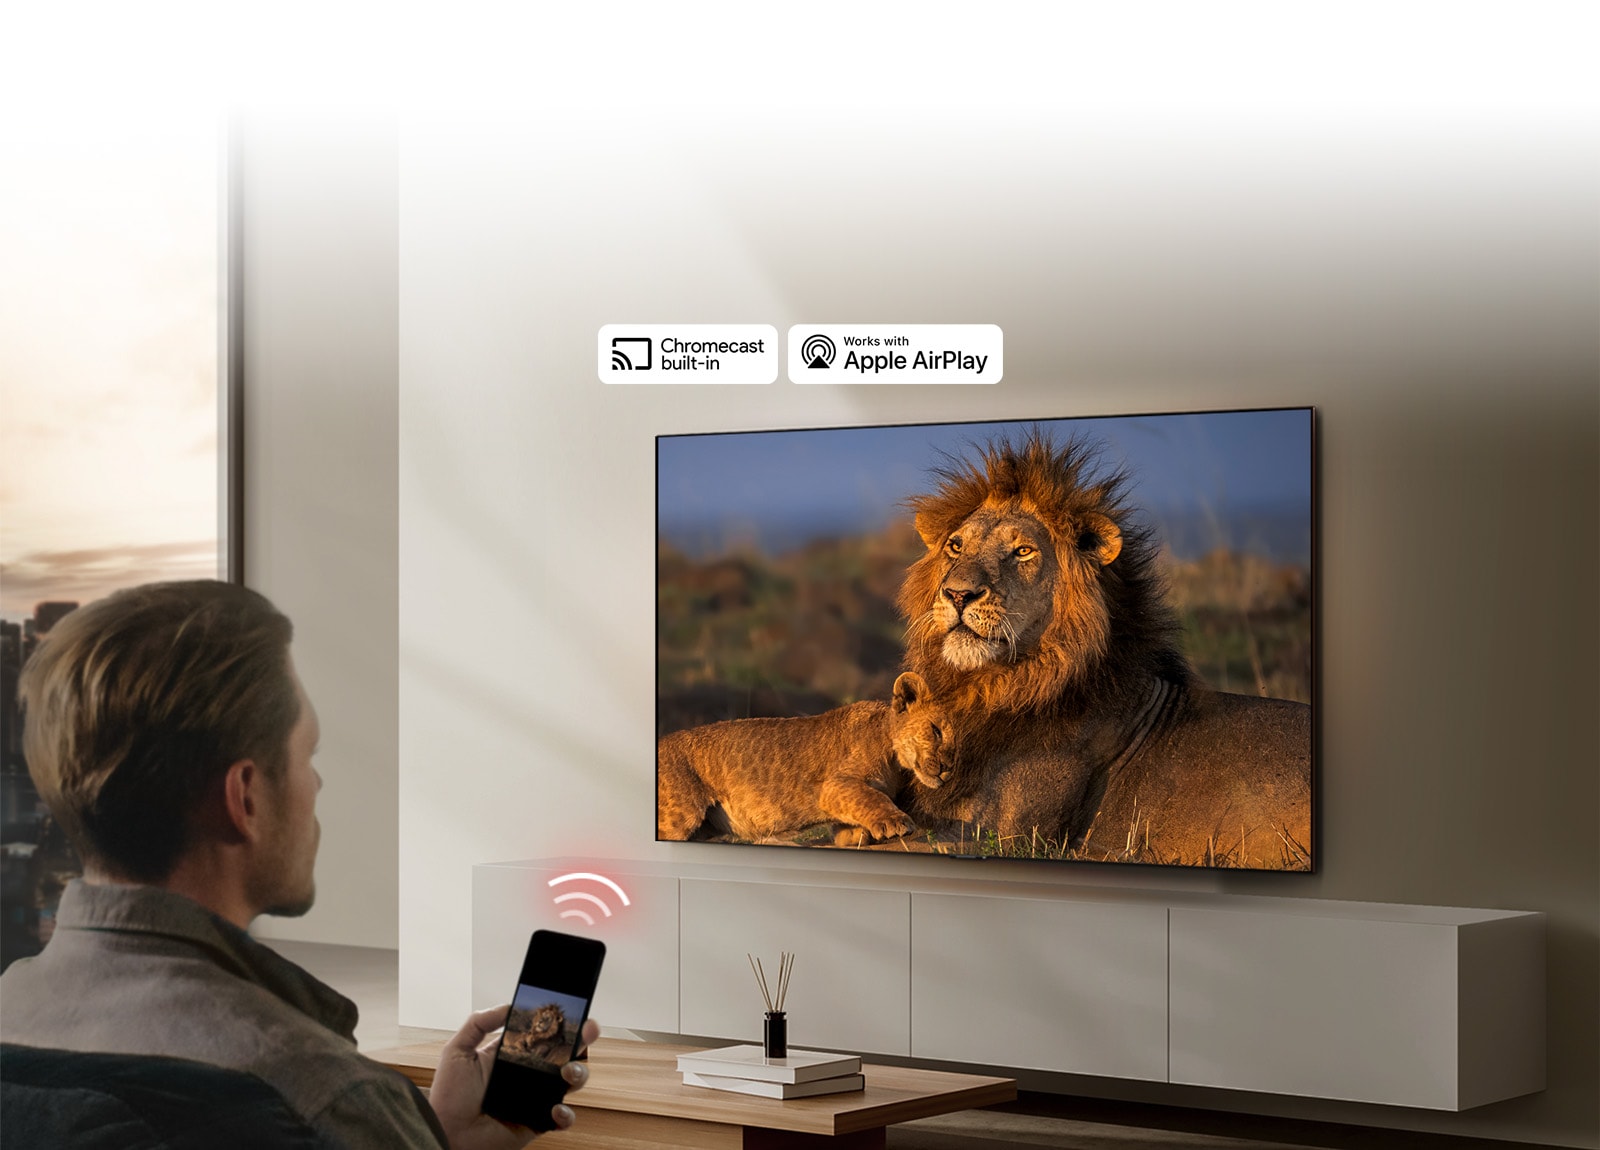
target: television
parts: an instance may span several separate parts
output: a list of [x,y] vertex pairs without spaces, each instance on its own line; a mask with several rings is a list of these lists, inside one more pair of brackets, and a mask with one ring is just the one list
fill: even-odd
[[1313,868],[1315,605],[1315,411],[1306,407],[1077,418],[662,435],[657,438],[657,840],[1144,865],[1307,871]]

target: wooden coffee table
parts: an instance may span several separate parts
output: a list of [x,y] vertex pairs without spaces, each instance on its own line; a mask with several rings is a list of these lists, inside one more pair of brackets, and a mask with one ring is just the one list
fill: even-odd
[[[675,1058],[701,1048],[601,1038],[589,1049],[590,1082],[568,1098],[578,1120],[574,1129],[545,1135],[536,1145],[604,1150],[644,1150],[648,1148],[763,1150],[881,1150],[885,1145],[885,1129],[889,1124],[1013,1100],[1016,1096],[1015,1080],[917,1069],[864,1064],[865,1090],[791,1100],[776,1100],[682,1085]],[[430,1086],[443,1043],[426,1043],[368,1053],[375,1060],[399,1070],[421,1087]]]

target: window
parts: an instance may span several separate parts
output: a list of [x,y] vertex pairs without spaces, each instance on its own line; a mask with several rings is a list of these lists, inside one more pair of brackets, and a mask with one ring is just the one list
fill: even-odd
[[44,811],[26,772],[16,691],[19,668],[48,629],[73,607],[125,586],[160,579],[226,577],[227,451],[224,292],[228,226],[223,136],[214,121],[127,128],[7,127],[0,186],[0,369],[0,750],[0,859],[3,863],[4,925],[0,964],[37,950],[52,928],[54,896],[77,864]]

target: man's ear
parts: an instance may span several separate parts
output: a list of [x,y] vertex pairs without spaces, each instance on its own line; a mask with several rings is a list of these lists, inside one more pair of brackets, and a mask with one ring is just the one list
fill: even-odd
[[223,779],[223,823],[226,830],[246,841],[255,841],[260,835],[267,814],[263,799],[267,781],[261,768],[252,759],[242,759],[230,765]]

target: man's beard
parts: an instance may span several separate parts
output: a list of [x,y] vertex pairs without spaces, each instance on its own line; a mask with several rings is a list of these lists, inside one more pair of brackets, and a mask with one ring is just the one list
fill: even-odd
[[[314,906],[316,891],[314,873],[307,873],[303,883],[290,884],[287,875],[297,869],[298,859],[292,858],[282,861],[276,873],[263,876],[264,894],[262,900],[265,908],[259,913],[281,917],[302,917]],[[311,865],[313,870],[320,839],[320,823],[316,823],[310,851]]]
[[302,917],[311,910],[315,901],[315,886],[314,881],[309,891],[305,894],[304,898],[268,906],[260,913],[280,917]]

